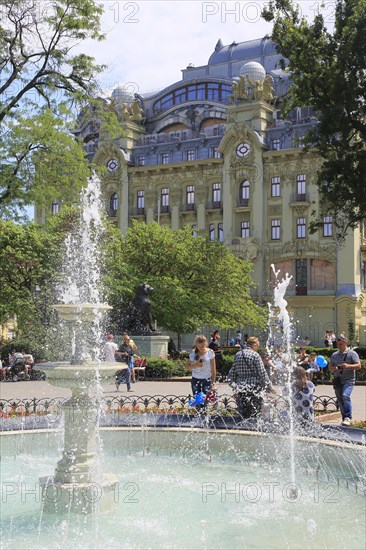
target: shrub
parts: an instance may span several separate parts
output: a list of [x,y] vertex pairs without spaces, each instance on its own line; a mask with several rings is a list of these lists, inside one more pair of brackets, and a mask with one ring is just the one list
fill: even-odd
[[146,379],[161,379],[170,378],[174,369],[174,365],[173,361],[167,359],[161,358],[152,358],[148,358],[148,363],[146,367],[145,374]]

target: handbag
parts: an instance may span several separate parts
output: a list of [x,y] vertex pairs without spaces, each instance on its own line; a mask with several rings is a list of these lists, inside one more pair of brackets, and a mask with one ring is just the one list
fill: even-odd
[[339,374],[338,376],[334,376],[333,381],[333,388],[336,389],[340,389],[342,385],[341,381],[341,377]]
[[[341,372],[333,377],[333,388],[336,389],[340,389],[342,385],[341,375],[342,371],[341,369]],[[345,363],[347,358],[347,354],[346,352],[343,356],[343,362]]]

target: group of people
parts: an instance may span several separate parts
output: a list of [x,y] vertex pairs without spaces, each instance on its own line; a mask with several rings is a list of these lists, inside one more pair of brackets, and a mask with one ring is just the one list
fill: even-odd
[[136,383],[135,361],[142,359],[134,352],[137,350],[137,346],[127,333],[122,334],[122,342],[119,347],[114,341],[114,337],[112,334],[108,334],[107,341],[104,345],[104,361],[109,363],[120,362],[127,366],[126,368],[120,369],[116,375],[116,380],[115,384],[118,392],[121,383],[126,383],[127,387],[127,391],[132,392],[131,383]]
[[[336,335],[333,330],[328,330],[325,332],[324,339],[324,343],[325,347],[336,349],[337,347],[337,339]],[[342,333],[341,336],[344,336]]]
[[[246,346],[236,353],[233,364],[228,374],[228,383],[233,388],[239,413],[244,418],[255,418],[259,416],[263,408],[265,394],[276,395],[276,390],[271,382],[274,366],[267,352],[257,353],[260,343],[257,337],[249,337],[246,342]],[[361,367],[359,356],[355,351],[349,348],[347,339],[343,334],[335,338],[338,350],[332,353],[329,363],[329,369],[334,375],[334,389],[342,416],[342,425],[350,426],[352,417],[351,394],[355,384],[356,373]],[[216,390],[216,376],[222,361],[222,352],[219,343],[220,333],[216,330],[211,336],[211,342],[209,346],[205,335],[197,335],[186,366],[192,373],[192,379],[191,383],[193,396],[200,392],[207,393]],[[314,351],[307,356],[305,349],[301,348],[298,363],[292,368],[291,393],[288,387],[284,388],[283,394],[290,400],[290,395],[293,415],[298,422],[303,424],[314,420],[314,395],[315,387],[312,379],[313,375],[319,368],[316,362],[317,355]]]
[[8,358],[7,364],[4,365],[0,359],[0,379],[5,380],[8,374],[15,371],[16,368],[19,372],[23,372],[27,375],[34,365],[34,359],[32,354],[25,353],[24,351],[18,353],[14,348],[9,355]]

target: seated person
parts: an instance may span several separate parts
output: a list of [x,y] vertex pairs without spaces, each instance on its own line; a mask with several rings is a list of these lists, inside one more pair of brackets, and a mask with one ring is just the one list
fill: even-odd
[[317,363],[316,358],[317,360],[317,355],[315,352],[311,352],[309,358],[309,366],[306,370],[306,372],[310,381],[312,381],[315,373],[319,373],[320,372],[320,368]]
[[304,369],[308,368],[309,362],[309,357],[304,347],[301,347],[299,351],[299,354],[296,360],[297,365],[303,367]]

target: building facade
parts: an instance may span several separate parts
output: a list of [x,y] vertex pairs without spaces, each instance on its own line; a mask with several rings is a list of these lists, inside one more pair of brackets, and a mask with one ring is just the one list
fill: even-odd
[[[295,321],[295,331],[300,338],[309,337],[313,344],[321,344],[326,330],[343,331],[361,344],[366,345],[366,224],[349,233],[342,248],[335,241],[332,216],[324,217],[322,230],[309,235],[309,224],[317,209],[318,195],[314,180],[322,159],[314,152],[304,152],[303,142],[305,131],[318,122],[311,107],[295,109],[284,121],[280,115],[280,103],[288,88],[288,74],[279,69],[279,57],[272,42],[265,38],[225,46],[219,41],[207,64],[199,67],[189,66],[182,71],[182,79],[153,95],[130,94],[127,86],[114,89],[108,107],[116,112],[125,136],[113,142],[90,122],[78,129],[90,158],[108,169],[102,183],[107,213],[124,234],[133,218],[148,223],[153,220],[176,229],[188,224],[192,231],[223,242],[238,256],[253,263],[254,296],[261,304],[271,301],[275,269],[293,276],[286,296]],[[56,213],[59,205],[56,200],[51,209]],[[44,213],[38,212],[38,219],[44,218]]]

